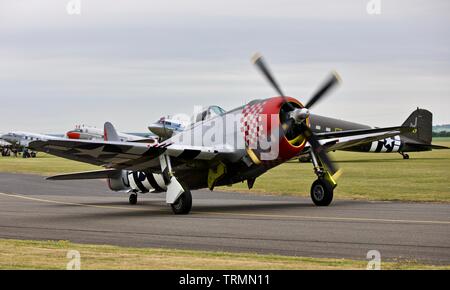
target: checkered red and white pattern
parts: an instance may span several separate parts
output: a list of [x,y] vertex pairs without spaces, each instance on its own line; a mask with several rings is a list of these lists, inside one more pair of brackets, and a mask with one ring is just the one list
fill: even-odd
[[246,146],[253,149],[257,148],[258,138],[263,137],[264,131],[263,133],[264,128],[263,126],[261,113],[262,113],[266,101],[258,103],[254,104],[249,104],[245,106],[242,112],[241,123],[241,130],[244,134]]

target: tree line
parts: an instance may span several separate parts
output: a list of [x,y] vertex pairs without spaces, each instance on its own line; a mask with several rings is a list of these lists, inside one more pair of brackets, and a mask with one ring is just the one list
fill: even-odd
[[450,131],[441,131],[439,132],[432,132],[432,137],[450,137]]

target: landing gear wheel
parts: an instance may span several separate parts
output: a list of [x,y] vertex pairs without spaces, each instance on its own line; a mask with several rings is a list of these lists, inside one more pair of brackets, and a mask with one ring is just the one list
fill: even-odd
[[129,200],[129,204],[134,205],[138,204],[137,203],[137,195],[136,193],[132,193],[131,195],[130,193]]
[[186,189],[180,196],[175,203],[171,204],[171,207],[174,214],[188,214],[190,211],[192,207],[192,196],[190,191]]
[[332,202],[333,198],[333,187],[330,183],[323,179],[318,179],[312,184],[311,189],[311,198],[313,202],[316,206],[327,206]]
[[408,158],[409,160],[409,155],[408,154],[404,154],[403,157],[403,159],[407,160]]

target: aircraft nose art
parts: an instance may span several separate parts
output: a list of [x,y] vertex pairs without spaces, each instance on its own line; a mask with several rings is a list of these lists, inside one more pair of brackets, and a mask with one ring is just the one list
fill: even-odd
[[280,114],[282,106],[286,100],[298,105],[299,107],[303,107],[300,102],[293,98],[289,97],[275,97],[268,99],[249,103],[243,108],[241,119],[241,131],[244,136],[245,144],[248,155],[250,156],[254,163],[258,164],[262,163],[267,165],[275,163],[280,163],[289,159],[299,154],[304,147],[306,142],[300,142],[299,145],[294,145],[286,138],[280,122]]

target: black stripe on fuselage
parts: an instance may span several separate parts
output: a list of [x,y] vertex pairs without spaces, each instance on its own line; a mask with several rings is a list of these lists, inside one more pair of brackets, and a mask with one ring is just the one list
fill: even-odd
[[154,191],[164,191],[158,184],[156,180],[153,175],[154,174],[150,172],[146,172],[147,178],[147,179],[152,187],[156,190]]
[[383,148],[383,144],[385,143],[379,141],[378,142],[375,152],[381,152],[382,148]]
[[[137,186],[141,191],[141,192],[146,193],[148,192],[148,190],[143,184],[139,178],[139,172],[133,172],[133,178],[135,182],[135,183]],[[140,173],[143,174],[145,173]]]
[[395,145],[392,145],[392,147],[388,147],[386,151],[387,152],[392,152],[394,148]]

